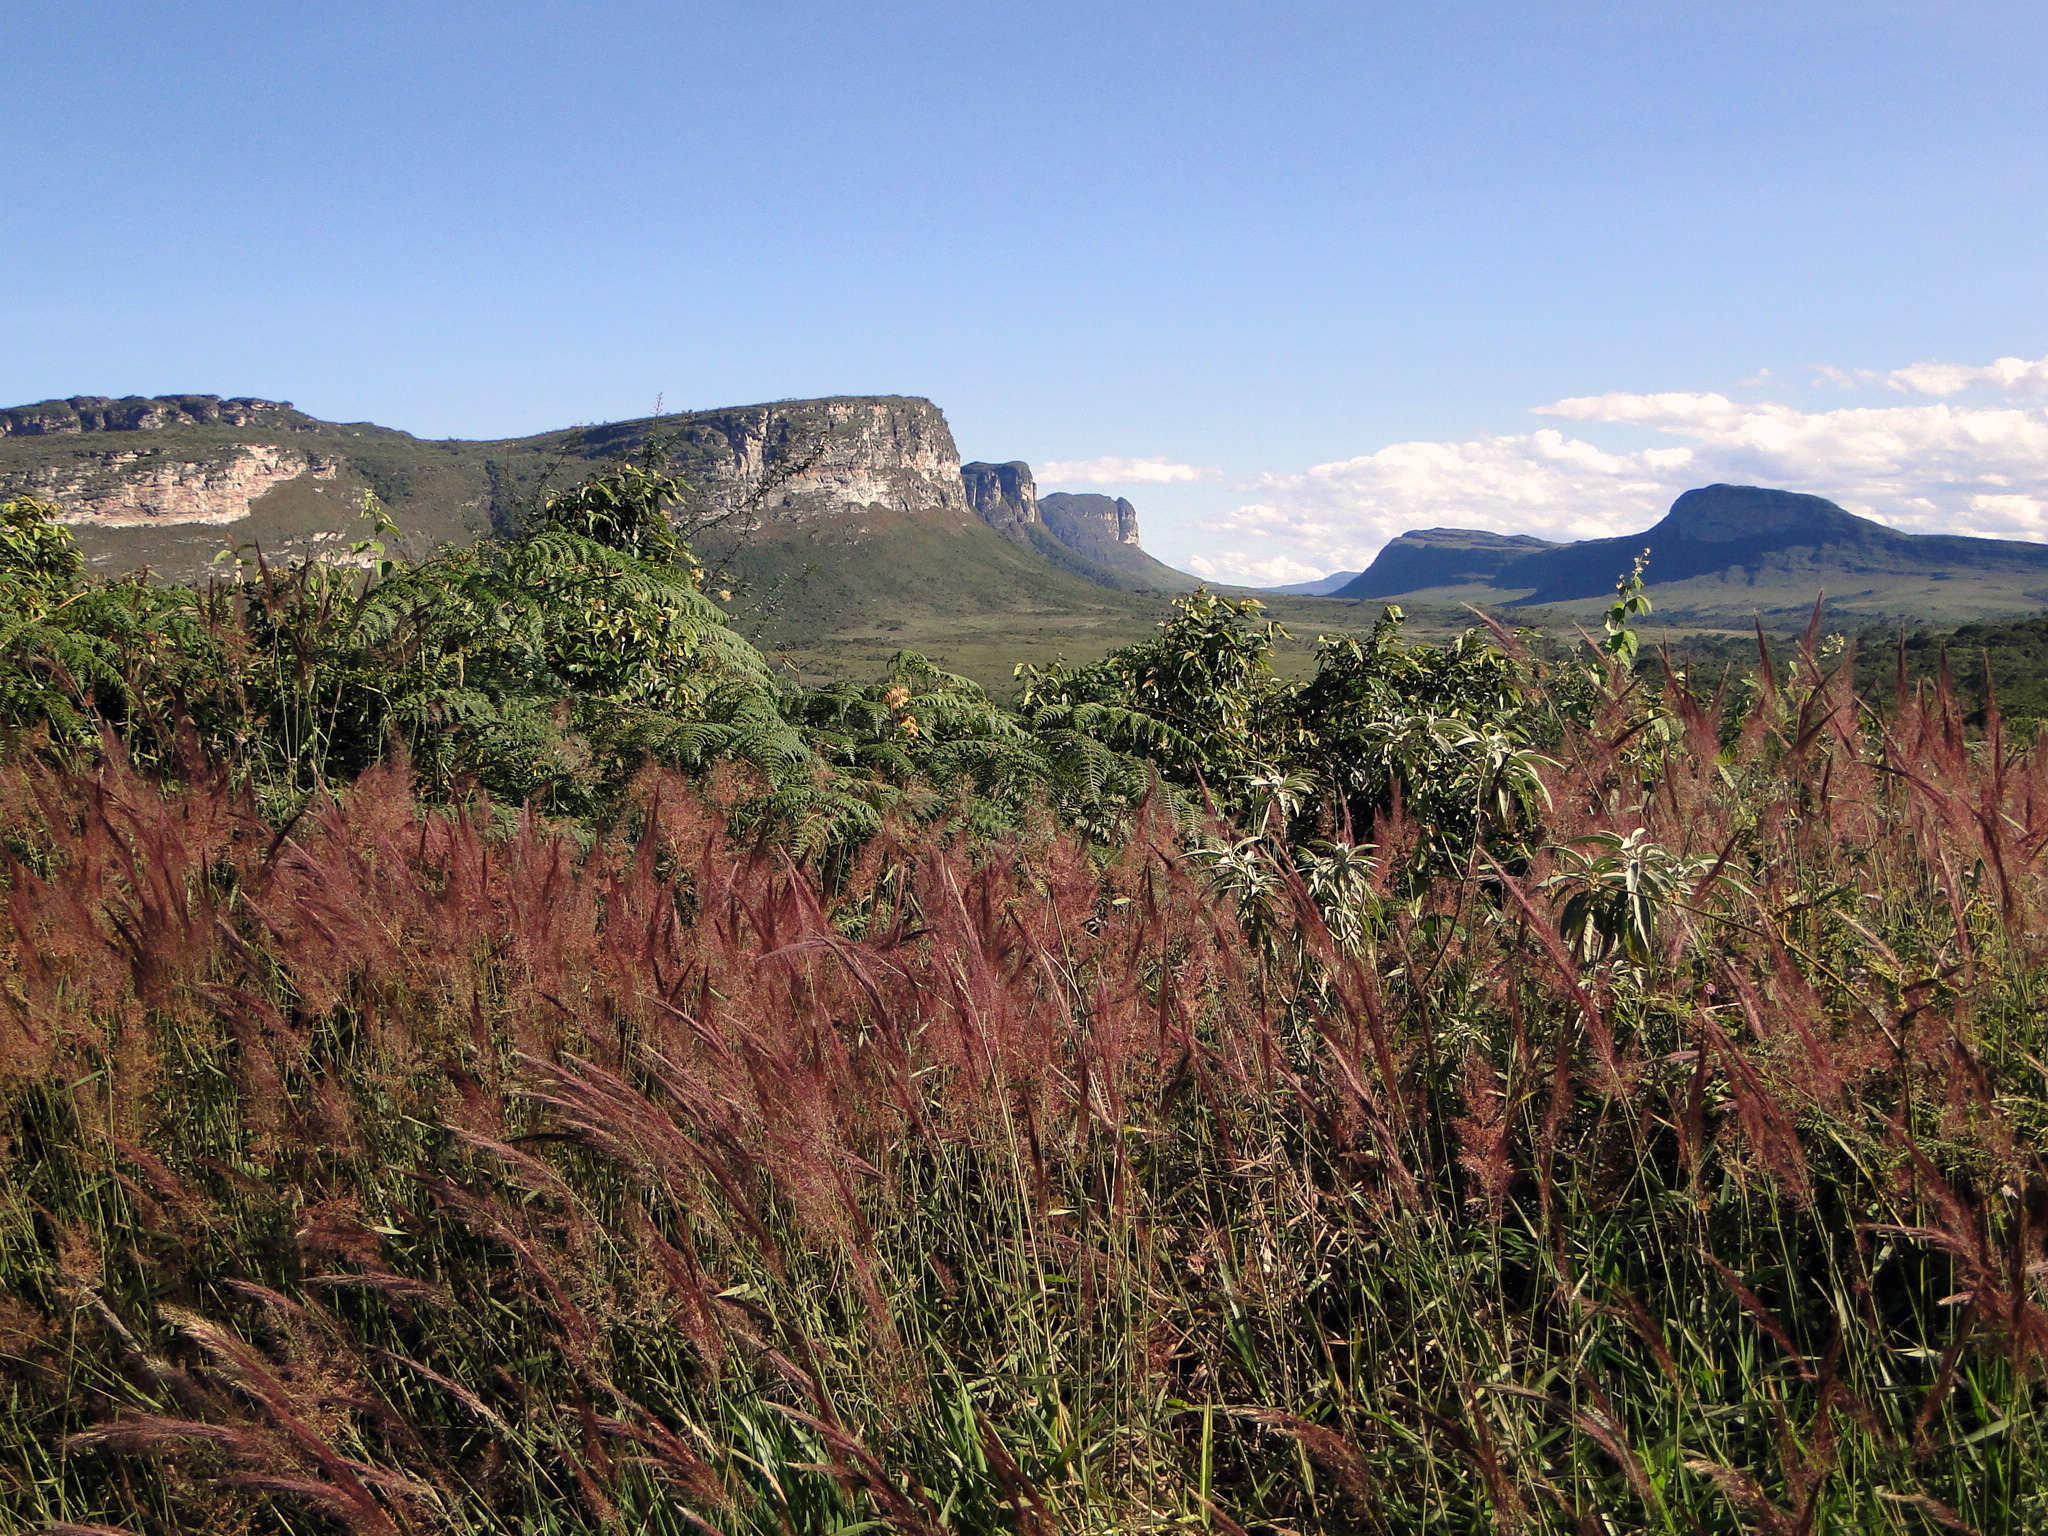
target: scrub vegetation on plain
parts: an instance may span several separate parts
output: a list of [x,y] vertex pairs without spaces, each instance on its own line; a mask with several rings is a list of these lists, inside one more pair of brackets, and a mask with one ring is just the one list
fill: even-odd
[[1592,648],[1546,659],[1500,629],[1416,645],[1398,621],[1322,645],[1312,674],[1283,677],[1257,607],[1196,592],[1154,636],[1088,666],[1027,669],[1014,708],[908,654],[878,683],[794,690],[734,633],[663,515],[673,488],[651,463],[601,473],[509,536],[407,566],[364,544],[349,563],[242,569],[204,589],[90,580],[42,506],[3,509],[0,1014],[0,1506],[10,1527],[66,1533],[1073,1532],[2026,1532],[2046,1525],[2048,760],[1985,706],[1972,727],[1942,673],[1874,697],[1816,639],[1708,695],[1636,656],[1641,574],[1624,580]]

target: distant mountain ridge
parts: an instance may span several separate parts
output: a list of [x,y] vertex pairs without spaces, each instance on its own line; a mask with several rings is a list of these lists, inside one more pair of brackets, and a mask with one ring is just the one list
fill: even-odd
[[1715,484],[1681,493],[1663,519],[1642,533],[1566,544],[1459,529],[1419,529],[1392,540],[1363,574],[1333,594],[1344,599],[1387,599],[1422,594],[1434,600],[1551,608],[1605,601],[1638,555],[1649,552],[1645,578],[1661,612],[1702,622],[1801,611],[1824,592],[1836,611],[1887,618],[1964,619],[2031,611],[2048,606],[2048,545],[1957,535],[1906,535],[1818,496],[1762,487]]
[[1333,572],[1326,576],[1308,581],[1255,590],[1263,590],[1282,595],[1323,596],[1332,595],[1359,577],[1363,572],[1346,570]]
[[278,424],[316,430],[325,425],[296,411],[291,402],[277,402],[251,397],[224,398],[216,395],[181,395],[161,397],[121,397],[75,396],[0,410],[0,436],[55,436],[99,432],[150,430],[176,425],[225,425]]
[[1554,547],[1550,542],[1528,535],[1504,536],[1475,529],[1433,528],[1406,532],[1388,543],[1367,569],[1332,595],[1348,598],[1391,596],[1427,588],[1490,583],[1523,556]]

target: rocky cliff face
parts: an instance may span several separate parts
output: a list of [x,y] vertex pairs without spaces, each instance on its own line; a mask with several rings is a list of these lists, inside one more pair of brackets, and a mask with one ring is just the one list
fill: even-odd
[[960,466],[969,506],[982,520],[1015,542],[1034,543],[1033,529],[1043,529],[1067,549],[1089,557],[1118,546],[1136,549],[1140,545],[1135,508],[1127,499],[1054,492],[1042,498],[1037,495],[1030,464],[1018,460],[999,464],[976,461]]
[[1135,508],[1128,500],[1096,494],[1054,493],[1039,499],[1039,512],[1047,527],[1066,545],[1085,555],[1107,552],[1118,547],[1138,548],[1140,544]]
[[1155,561],[1140,548],[1136,510],[1128,500],[1100,495],[1059,493],[1038,496],[1029,464],[1019,461],[992,463],[976,461],[960,467],[969,506],[985,523],[1011,541],[1035,550],[1056,566],[1101,585],[1123,590],[1181,591],[1193,588],[1195,579]]
[[45,436],[100,432],[157,430],[178,425],[279,426],[298,427],[311,421],[296,411],[290,402],[276,402],[249,397],[224,398],[214,395],[181,395],[166,397],[70,397],[0,411],[0,436]]
[[109,529],[198,524],[224,525],[248,518],[254,501],[276,487],[304,476],[316,480],[334,479],[338,466],[334,460],[266,444],[238,445],[222,456],[195,460],[148,450],[112,451],[73,461],[70,466],[42,468],[22,477],[18,487],[59,504],[63,523]]
[[1020,460],[999,464],[976,461],[962,465],[961,471],[969,506],[984,522],[1016,543],[1030,543],[1028,529],[1043,525],[1031,467]]
[[482,442],[427,442],[373,424],[323,422],[279,401],[197,395],[117,398],[82,396],[0,411],[0,497],[25,492],[58,501],[66,521],[91,531],[95,563],[108,571],[147,566],[173,578],[203,577],[222,540],[207,525],[234,524],[232,541],[287,551],[352,518],[360,488],[373,489],[390,509],[416,554],[524,516],[544,485],[573,485],[592,469],[659,437],[702,504],[691,509],[698,529],[729,533],[826,528],[838,543],[863,538],[870,522],[906,516],[955,528],[978,527],[968,506],[956,448],[942,413],[930,401],[904,397],[841,398],[772,403]]
[[669,437],[676,466],[707,500],[705,514],[737,528],[799,525],[836,515],[886,512],[963,519],[971,516],[957,450],[942,412],[928,400],[912,397],[844,397],[811,401],[781,402],[698,413],[668,421],[651,419],[619,424],[583,434],[584,452],[598,458],[653,436]]
[[359,489],[372,489],[390,508],[416,553],[519,520],[547,485],[573,485],[591,469],[659,441],[692,493],[690,536],[716,554],[743,544],[804,546],[806,570],[833,550],[911,531],[1000,535],[1024,555],[1105,587],[1173,591],[1193,583],[1143,554],[1131,503],[1101,496],[1038,497],[1028,463],[962,465],[945,416],[931,401],[914,397],[850,397],[774,402],[483,442],[426,442],[374,425],[323,422],[281,402],[193,394],[173,397],[77,397],[0,411],[0,496],[26,491],[58,502],[65,520],[91,536],[92,558],[101,570],[148,567],[179,579],[204,575],[223,538],[210,529],[233,524],[230,540],[282,553],[303,549],[353,515]]

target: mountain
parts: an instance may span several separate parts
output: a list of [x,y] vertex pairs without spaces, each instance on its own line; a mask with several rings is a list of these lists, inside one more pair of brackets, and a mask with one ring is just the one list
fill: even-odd
[[1323,596],[1333,595],[1363,574],[1357,571],[1339,571],[1314,580],[1258,590],[1263,590],[1282,595]]
[[[327,422],[277,400],[183,395],[117,399],[84,395],[0,411],[0,497],[27,492],[56,501],[94,568],[112,574],[146,567],[169,579],[205,580],[224,551],[255,546],[271,559],[297,558],[374,535],[362,512],[364,492],[374,491],[403,531],[402,546],[415,556],[516,524],[546,485],[568,484],[657,437],[692,490],[686,521],[746,633],[817,672],[873,667],[899,646],[927,649],[1004,680],[1015,660],[1091,654],[1148,633],[1164,607],[1157,594],[1194,585],[1139,550],[1128,502],[1094,533],[1086,507],[1047,526],[1026,465],[962,467],[945,415],[928,399],[886,396],[785,401],[604,424],[491,441],[427,440],[375,424]],[[980,485],[990,468],[1012,488],[1010,527]]]
[[1642,534],[1564,545],[1517,560],[1498,572],[1497,585],[1533,588],[1525,601],[1545,604],[1604,595],[1641,551],[1651,553],[1647,575],[1664,586],[1703,578],[1752,585],[1774,576],[1826,584],[1830,576],[1851,577],[1949,568],[1959,564],[2007,569],[2016,561],[2024,568],[2048,573],[2048,548],[1993,540],[1905,535],[1853,514],[1820,497],[1757,487],[1715,485],[1682,493],[1664,519]]
[[1015,543],[1034,549],[1056,567],[1116,590],[1178,593],[1194,589],[1198,579],[1162,564],[1140,548],[1135,507],[1123,498],[1057,493],[1039,497],[1029,465],[1019,460],[996,464],[975,461],[961,466],[970,507],[991,527]]
[[1394,596],[1425,589],[1490,583],[1509,565],[1527,555],[1553,547],[1549,542],[1528,535],[1508,536],[1467,529],[1435,528],[1406,532],[1389,542],[1365,571],[1335,591],[1334,596],[1356,599]]
[[1547,608],[1577,618],[1610,600],[1615,583],[1647,551],[1645,578],[1660,620],[1678,624],[1746,623],[1752,615],[1788,620],[1802,616],[1823,593],[1837,616],[1920,622],[1967,622],[2048,607],[2048,545],[1953,535],[1906,535],[1821,498],[1772,488],[1717,484],[1684,492],[1659,523],[1639,534],[1557,545],[1466,530],[1434,529],[1405,534],[1390,543],[1362,576],[1335,595],[1350,598],[1393,598],[1425,592],[1433,600]]

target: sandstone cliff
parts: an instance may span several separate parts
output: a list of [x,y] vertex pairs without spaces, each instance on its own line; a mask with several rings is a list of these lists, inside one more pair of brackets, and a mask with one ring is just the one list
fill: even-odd
[[1029,464],[1019,461],[996,464],[976,461],[962,465],[961,471],[970,508],[987,524],[1015,542],[1028,543],[1026,530],[1042,524],[1035,484]]
[[525,524],[547,493],[658,441],[691,489],[682,522],[731,598],[727,611],[746,635],[829,674],[870,673],[903,645],[989,666],[1006,683],[1018,636],[1034,660],[1148,633],[1163,607],[1155,594],[1193,584],[1110,536],[1133,569],[1111,569],[1068,548],[1041,521],[1028,464],[963,469],[945,416],[927,399],[881,396],[771,402],[574,428],[497,441],[425,440],[376,424],[326,422],[281,402],[211,396],[77,397],[0,411],[0,498],[26,491],[56,500],[93,569],[111,574],[146,568],[167,579],[208,580],[225,548],[258,549],[270,561],[326,557],[375,531],[361,519],[364,492],[375,492],[403,532],[397,548],[412,556]]
[[1085,554],[1100,555],[1122,547],[1137,548],[1140,544],[1135,508],[1128,500],[1097,494],[1054,493],[1040,499],[1039,510],[1048,528],[1071,548]]
[[865,514],[903,514],[959,520],[971,517],[957,450],[943,413],[929,400],[913,397],[837,397],[817,400],[777,402],[658,418],[647,418],[502,445],[512,450],[558,442],[584,458],[603,459],[633,450],[655,437],[666,444],[675,467],[704,500],[694,516],[736,528],[753,529]]
[[1185,591],[1195,586],[1195,579],[1163,565],[1140,549],[1136,512],[1130,501],[1098,495],[1038,494],[1029,464],[1023,462],[991,463],[974,461],[960,467],[969,505],[982,521],[1014,543],[1034,550],[1059,568],[1103,586],[1126,591]]
[[838,543],[859,542],[881,521],[908,518],[946,528],[982,527],[969,508],[951,431],[936,405],[912,397],[852,397],[772,403],[615,423],[498,441],[426,441],[372,424],[323,422],[281,402],[197,395],[123,398],[80,396],[0,412],[0,496],[25,492],[57,501],[99,569],[148,568],[178,579],[204,577],[223,545],[255,545],[273,557],[293,557],[369,531],[357,519],[363,490],[372,490],[390,508],[414,554],[521,520],[548,486],[573,484],[597,466],[660,438],[693,491],[690,530],[710,543],[828,532]]
[[314,480],[333,480],[338,468],[335,460],[261,443],[237,446],[219,457],[190,459],[153,450],[117,450],[97,454],[66,467],[46,467],[24,473],[15,485],[61,506],[60,522],[107,529],[194,524],[222,526],[249,518],[253,503],[272,489],[305,475]]
[[1084,562],[1092,579],[1129,590],[1176,592],[1193,589],[1197,579],[1163,564],[1141,548],[1136,510],[1128,500],[1097,494],[1051,493],[1038,498],[1038,510],[1046,532],[1078,561]]
[[26,491],[57,501],[99,570],[150,568],[175,579],[204,578],[223,546],[256,546],[273,558],[293,558],[369,532],[358,520],[363,491],[374,491],[395,516],[412,554],[521,522],[549,487],[573,484],[595,467],[659,441],[692,493],[684,520],[693,541],[748,580],[785,592],[801,581],[813,606],[886,615],[892,588],[917,587],[924,602],[968,613],[1014,601],[1065,606],[1072,577],[1123,591],[1181,590],[1194,583],[1142,553],[1131,504],[1102,497],[1056,497],[1057,527],[1044,518],[1027,463],[962,465],[944,414],[925,398],[882,396],[783,401],[619,422],[496,441],[424,441],[384,427],[321,421],[283,402],[204,395],[120,398],[81,396],[0,411],[0,496]]

